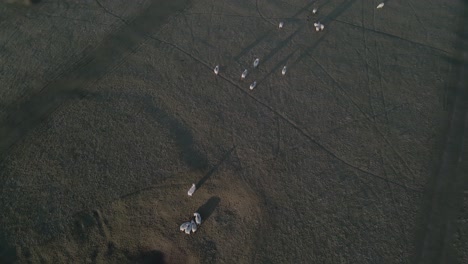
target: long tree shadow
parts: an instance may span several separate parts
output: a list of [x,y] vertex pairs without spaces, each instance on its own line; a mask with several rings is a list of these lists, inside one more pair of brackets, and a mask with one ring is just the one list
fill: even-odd
[[219,197],[215,196],[213,196],[204,204],[197,209],[197,211],[200,215],[203,221],[206,221],[212,214],[219,204],[221,200]]
[[163,25],[168,17],[183,10],[189,2],[185,0],[172,1],[162,2],[157,1],[152,3],[141,13],[125,24],[119,29],[105,38],[99,43],[95,49],[89,52],[86,56],[75,63],[71,69],[66,69],[54,80],[47,84],[37,92],[27,98],[21,98],[20,101],[14,103],[7,109],[14,109],[7,112],[7,121],[0,123],[0,161],[12,146],[29,132],[60,106],[65,102],[69,101],[68,97],[63,95],[83,88],[103,78],[112,67],[114,67],[140,44],[145,38],[149,32],[153,32],[157,27]]
[[[208,164],[206,157],[196,147],[196,143],[190,129],[182,122],[166,111],[161,107],[157,106],[153,97],[148,95],[141,95],[130,93],[122,93],[112,92],[104,94],[102,93],[94,93],[90,92],[86,96],[88,100],[92,100],[104,102],[113,101],[112,97],[120,97],[132,102],[142,105],[143,110],[157,122],[166,127],[169,131],[170,136],[173,138],[178,148],[181,152],[181,159],[189,166],[193,168],[202,170],[206,168]],[[111,109],[111,111],[116,111],[116,109]]]
[[48,90],[44,91],[41,95],[26,103],[16,106],[0,105],[6,112],[10,114],[6,120],[0,126],[0,161],[14,144],[16,142],[26,135],[29,131],[41,122],[42,122],[43,118],[53,112],[59,105],[54,103],[61,101],[66,101],[80,99],[89,95],[90,93],[81,89],[74,89],[70,90],[56,90],[52,91]]
[[207,164],[207,160],[205,156],[200,153],[196,148],[195,150],[195,144],[192,132],[180,121],[167,113],[167,112],[156,106],[153,101],[151,97],[144,97],[143,99],[145,110],[149,114],[161,124],[165,124],[168,128],[172,137],[175,139],[177,145],[182,152],[182,160],[188,165],[193,168],[198,169],[202,169],[206,168]]
[[210,170],[206,175],[197,182],[196,187],[199,188],[209,179],[220,166],[223,163],[229,158],[236,146],[233,146],[229,151],[225,153],[225,154],[219,162],[212,168]]

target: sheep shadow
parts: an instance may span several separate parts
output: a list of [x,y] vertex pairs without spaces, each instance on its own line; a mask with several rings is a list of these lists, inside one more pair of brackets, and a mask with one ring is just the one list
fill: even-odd
[[204,222],[205,221],[210,217],[219,204],[221,200],[219,197],[215,196],[213,196],[204,204],[197,209],[197,211],[200,215]]

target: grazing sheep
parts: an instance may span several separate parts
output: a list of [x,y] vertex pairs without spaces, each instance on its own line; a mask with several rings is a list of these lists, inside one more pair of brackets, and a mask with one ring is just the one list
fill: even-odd
[[201,216],[197,211],[195,214],[194,212],[195,222],[199,225],[200,225],[202,221]]
[[250,90],[252,90],[256,87],[257,83],[255,80],[250,86]]
[[259,64],[259,58],[257,58],[255,59],[253,64],[254,68],[257,68]]
[[188,234],[189,235],[191,231],[191,225],[189,222],[188,225],[186,229],[185,230],[185,234]]
[[180,231],[184,231],[189,227],[190,223],[191,222],[187,222],[183,223],[180,227]]
[[191,196],[192,196],[196,189],[196,185],[193,183],[191,187],[188,191],[188,195]]
[[246,69],[245,69],[242,74],[241,77],[242,80],[245,79],[248,74],[248,70]]
[[315,22],[317,23],[314,23],[314,27],[316,28],[316,31],[323,31],[324,27],[324,25],[319,22]]
[[197,225],[192,219],[190,225],[191,223],[191,230],[194,234],[197,230]]

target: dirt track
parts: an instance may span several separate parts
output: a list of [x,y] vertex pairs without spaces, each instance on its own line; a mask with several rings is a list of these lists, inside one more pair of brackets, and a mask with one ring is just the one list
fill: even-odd
[[[375,1],[204,1],[97,1],[44,2],[27,7],[0,4],[0,79],[3,84],[0,94],[0,180],[2,188],[0,228],[0,262],[29,263],[154,263],[360,263],[467,262],[466,197],[450,179],[463,183],[466,170],[466,144],[453,152],[445,144],[467,133],[463,130],[466,96],[459,83],[461,36],[457,34],[463,22],[460,3],[449,1],[387,1],[383,9],[377,10]],[[194,236],[181,235],[177,227],[198,209],[206,220]],[[457,169],[450,167],[442,189],[437,189],[446,161],[459,161]],[[200,187],[191,199],[185,194],[193,181]],[[318,19],[327,26],[323,32],[316,32],[312,25]],[[251,71],[246,81],[239,80],[244,67]],[[255,57],[261,58],[260,68],[253,70],[251,65]],[[216,77],[211,68],[220,63],[222,72]],[[461,135],[452,136],[455,118]],[[248,85],[257,79],[258,87],[250,92]],[[286,77],[280,74],[283,65],[289,65]],[[285,28],[278,30],[278,21],[285,21]],[[311,11],[315,6],[320,10],[315,17]]]

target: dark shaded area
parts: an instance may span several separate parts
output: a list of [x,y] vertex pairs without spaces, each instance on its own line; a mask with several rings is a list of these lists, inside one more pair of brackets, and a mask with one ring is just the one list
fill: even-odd
[[[442,104],[444,108],[444,110],[449,111],[453,108],[454,104],[457,94],[457,86],[456,82],[448,82],[446,86],[443,91],[442,98]],[[442,58],[455,68],[462,68],[465,63],[462,56],[456,57],[452,57],[447,55],[442,57]],[[460,76],[456,75],[458,76],[453,76],[454,81],[455,80]]]
[[[317,41],[308,46],[303,48],[301,52],[295,61],[290,63],[288,67],[290,70],[301,61],[313,52],[318,45],[323,41],[328,34],[328,31],[327,31],[319,37]],[[325,17],[320,19],[321,23],[327,24],[341,15],[345,11],[351,7],[351,5],[357,0],[352,0],[344,2]],[[277,66],[276,64],[275,69],[279,68],[282,65],[286,64],[285,62],[281,62]],[[328,3],[324,3],[321,8],[327,4]],[[314,22],[316,18],[314,15]],[[289,57],[285,59],[286,61]],[[268,75],[272,74],[270,72]]]
[[130,262],[128,263],[143,264],[166,264],[165,255],[160,251],[152,250],[154,251],[143,251],[136,254],[132,254],[126,253],[127,258]]
[[[120,249],[113,241],[109,241],[107,245],[107,250],[105,254],[108,257],[116,257],[121,260],[117,263],[123,263],[146,264],[166,264],[167,262],[165,254],[163,252],[156,250],[145,251],[141,250],[137,252],[131,252],[125,249]],[[122,262],[123,259],[126,262]]]
[[291,34],[286,38],[278,43],[278,45],[274,48],[267,54],[264,56],[263,61],[264,63],[268,61],[274,57],[279,51],[288,45],[291,41],[304,27],[308,26],[307,24],[303,24]]
[[[88,100],[105,101],[111,101],[113,96],[122,97],[126,98],[127,101],[135,102],[135,105],[142,104],[143,109],[147,113],[157,122],[168,128],[170,135],[174,140],[181,153],[181,159],[189,166],[195,169],[204,169],[207,167],[208,163],[206,156],[201,153],[197,149],[193,134],[189,128],[181,121],[176,118],[160,107],[156,105],[155,98],[149,95],[141,95],[130,93],[115,93],[103,95],[104,94],[92,93],[91,92],[86,95]],[[111,111],[115,111],[115,109],[111,109]]]
[[73,215],[73,219],[72,234],[75,239],[82,242],[86,242],[88,239],[91,232],[96,231],[100,233],[100,235],[105,236],[104,226],[105,222],[101,214],[98,210],[88,211],[90,210],[85,210],[77,213]]
[[181,151],[181,159],[189,166],[196,169],[205,169],[208,163],[206,157],[200,153],[195,148],[195,144],[192,132],[180,121],[167,113],[167,112],[156,106],[152,98],[150,97],[143,97],[142,100],[144,104],[145,110],[150,115],[156,120],[160,123],[165,125],[169,130],[171,135],[174,139],[178,147]]
[[[233,59],[237,61],[260,43],[265,40],[269,37],[272,36],[276,29],[271,31],[267,32],[258,38],[246,47],[238,54],[234,56],[233,55]],[[259,67],[273,56],[287,44],[287,41],[281,41],[278,46],[273,49],[275,50],[272,51],[261,60],[260,63]],[[316,3],[312,2],[306,5],[297,11],[292,17],[288,18],[289,20],[293,20],[295,19],[301,14],[306,11],[310,11],[309,9]],[[292,39],[292,38],[303,26],[300,28],[289,37],[288,36],[288,40]]]
[[[152,118],[149,118],[150,122],[155,121],[165,125],[162,129],[165,130],[167,129],[170,133],[171,137],[175,138],[175,144],[177,144],[181,154],[181,158],[188,164],[192,167],[199,168],[203,168],[202,164],[206,164],[206,159],[201,155],[199,150],[196,145],[196,140],[203,140],[207,139],[210,140],[212,138],[204,137],[202,132],[200,138],[195,139],[190,127],[184,124],[183,120],[177,117],[177,114],[171,113],[168,108],[165,107],[154,100],[156,98],[148,97],[145,95],[133,95],[129,100],[134,101],[130,103],[132,107],[138,104],[138,107],[141,107],[145,110],[140,112],[145,112],[150,114]],[[268,238],[275,238],[272,240],[276,240],[275,237],[269,237],[262,233],[266,229],[257,228],[260,230],[257,230],[258,234],[255,242],[252,243],[255,245],[261,245],[256,249],[252,249],[253,253],[261,256],[256,258],[254,256],[252,259],[252,263],[258,263],[261,261],[256,261],[257,259],[261,259],[265,261],[265,263],[271,263],[275,262],[275,258],[272,255],[271,259],[269,256],[263,257],[259,254],[266,254],[275,253],[271,251],[279,249],[283,249],[279,246],[275,246],[273,242]],[[221,251],[219,257],[226,257],[221,254],[226,247],[221,246],[225,243],[222,241],[218,241],[219,248],[217,248],[216,242],[216,238],[208,239],[198,236],[199,237],[194,237],[193,241],[203,238],[201,243],[204,257],[202,259],[204,263],[216,263],[216,258],[217,250],[220,249]],[[159,251],[141,251],[135,252],[131,251],[133,252],[128,254],[132,262],[128,261],[131,263],[165,263],[164,254]],[[209,220],[213,220],[219,216],[225,216],[230,217],[230,215],[223,212],[225,211],[219,211],[225,207],[219,209],[220,197],[212,197],[198,209],[205,221],[212,215],[214,217]],[[340,232],[340,227],[332,229],[320,228],[327,231],[323,233],[318,233],[311,237],[308,242],[313,241],[314,244],[319,245],[316,250],[317,256],[323,257],[323,253],[327,248],[328,241],[321,241],[316,237],[324,237],[331,234],[332,235],[327,237],[333,237],[333,233]],[[213,176],[214,172],[219,173],[218,169],[221,164],[230,157],[231,153],[234,148],[233,148],[225,154],[224,153],[220,161],[204,175],[202,174],[199,176],[203,176],[197,184],[198,186],[202,185]],[[283,197],[279,196],[282,192],[272,192],[267,195],[265,193],[265,189],[270,192],[269,188],[261,188],[265,185],[258,184],[255,188],[260,189],[254,191],[259,194],[259,201],[264,200],[264,201],[268,200],[264,197],[271,197],[273,201],[275,199],[280,200],[289,198],[285,196]],[[101,217],[98,212],[93,212],[93,214],[89,213],[82,216],[80,225],[92,227],[97,229],[99,221],[98,223],[97,219]],[[362,241],[355,241],[357,242],[361,242],[370,237],[375,238],[372,236],[355,236],[354,238],[352,234],[345,233],[345,239],[342,239],[343,245],[343,251],[350,250],[344,243],[348,244],[347,242],[351,241],[355,238],[362,239]],[[293,189],[293,177],[285,182],[291,182],[291,186],[292,187],[288,186],[289,190],[288,195],[291,194],[290,201],[297,201],[296,196],[301,189]],[[104,247],[107,246],[107,251],[110,256],[114,255],[116,252],[123,254],[113,242],[109,242],[108,244],[104,244]],[[289,160],[284,160],[278,159],[278,163],[284,162],[284,175],[287,175],[295,170],[288,166],[291,166],[287,163],[294,164],[293,158],[291,163]],[[318,42],[323,40],[323,34],[322,37],[318,39],[314,39],[314,43],[310,46],[304,45],[304,51],[299,58],[305,57],[307,51],[311,52]],[[246,179],[251,182],[253,177],[247,172],[243,171],[245,168],[240,165],[238,167],[242,167],[239,171],[240,176]],[[269,209],[272,208],[269,201],[268,208],[266,201],[265,203],[258,205],[266,208],[269,212],[273,212],[283,210],[275,206],[274,209]],[[277,221],[279,222],[270,221],[273,223],[278,226],[279,226],[285,223],[293,225],[296,224],[301,224],[304,222],[294,221],[285,222]],[[281,174],[283,168],[282,164],[278,164],[282,166],[273,167],[274,169],[279,168],[274,172],[278,171],[280,176],[284,176]],[[296,154],[291,151],[284,149],[285,156],[293,156]],[[253,160],[246,165],[250,166],[254,166],[259,164],[258,160]],[[300,242],[307,242],[308,238],[299,237],[294,239]],[[98,250],[93,253],[92,259],[96,259],[98,255]],[[258,177],[263,176],[261,177],[268,176],[265,172],[265,175],[260,175],[264,173],[255,173]],[[287,237],[279,237],[278,241],[286,241]],[[363,250],[362,244],[356,243],[357,251],[359,250],[359,246]],[[313,176],[311,175],[307,175],[308,171],[305,173],[304,180]],[[324,223],[328,218],[324,217],[316,219],[319,221],[323,220]],[[327,190],[335,185],[330,184],[330,185],[324,187],[323,189],[327,188]],[[137,192],[156,187],[148,187],[148,186],[142,189]],[[115,234],[119,234],[119,225],[115,230]],[[304,216],[303,220],[306,219],[307,214],[302,214],[301,212],[300,216]],[[305,152],[299,154],[304,154],[304,156],[310,155],[310,153]],[[311,244],[305,243],[300,244],[307,247]],[[377,247],[371,249],[380,253]],[[285,247],[284,251],[288,254],[292,254],[286,252],[290,251]],[[287,58],[288,59],[296,53],[291,53]],[[326,213],[329,213],[334,216],[334,212],[327,211]],[[312,201],[316,204],[321,200],[317,200]],[[390,239],[395,239],[396,235],[394,236],[390,236]],[[328,161],[322,160],[317,161],[323,163]],[[265,167],[268,168],[270,163],[266,163]],[[361,231],[366,230],[356,228],[355,230]],[[278,67],[287,63],[279,63]],[[367,189],[373,187],[366,184]],[[294,216],[294,212],[290,211],[291,216]],[[262,149],[258,154],[264,154]],[[218,210],[216,214],[213,215],[214,210]],[[282,130],[278,129],[278,134],[280,134]],[[311,187],[310,194],[314,191]],[[270,203],[275,205],[275,200]],[[0,252],[3,252],[3,247],[0,247],[1,251]],[[280,136],[278,136],[278,142],[280,142]],[[284,139],[284,143],[290,142]],[[399,209],[397,204],[395,211]],[[387,227],[387,223],[381,223]],[[314,196],[312,197],[305,197],[308,198],[317,198]],[[12,110],[12,114],[13,113],[18,110]],[[284,129],[286,135],[288,130]],[[322,251],[318,248],[324,248],[324,250]],[[260,118],[263,116],[259,114],[258,117]],[[248,139],[248,132],[245,138]],[[291,144],[296,143],[291,140]],[[278,144],[278,149],[280,149],[280,144]],[[320,192],[318,196],[323,196]],[[288,114],[285,110],[285,115],[289,115]],[[308,259],[309,256],[303,256]],[[214,140],[211,142],[217,142],[217,138],[216,141]],[[242,240],[237,243],[241,244]],[[300,254],[299,248],[297,253]],[[324,35],[328,34],[328,30]],[[291,134],[291,138],[295,137]],[[268,138],[265,136],[266,140],[271,138]],[[244,144],[248,144],[247,140]],[[346,202],[343,206],[347,206]],[[343,223],[347,223],[345,219]],[[373,232],[369,230],[369,234]],[[267,126],[268,130],[271,127]],[[329,205],[332,205],[331,200]],[[353,247],[352,242],[350,247]],[[243,145],[241,142],[239,146]],[[406,209],[404,208],[400,205],[402,209]],[[334,208],[331,206],[329,206],[329,208]],[[341,235],[344,233],[338,234],[336,235]],[[328,248],[334,248],[330,247],[328,244]],[[173,255],[168,253],[169,256]],[[26,111],[21,113],[27,113]],[[226,151],[223,149],[223,153]],[[145,185],[145,182],[141,183]],[[291,234],[295,234],[292,231]],[[0,262],[4,259],[0,259]],[[455,91],[453,94],[456,95]],[[256,124],[254,123],[252,127]],[[301,177],[303,175],[298,175]],[[325,263],[327,261],[322,261]],[[0,130],[2,129],[0,126]],[[306,182],[307,184],[310,182]],[[280,230],[279,228],[276,230]],[[386,231],[385,229],[382,231]]]
[[219,197],[215,196],[213,196],[204,204],[197,209],[197,211],[200,215],[202,219],[202,221],[206,221],[212,214],[216,208],[219,204],[221,200]]
[[116,245],[113,241],[109,241],[111,242],[108,242],[106,255],[109,256],[113,255],[118,249]]
[[233,146],[229,151],[225,153],[225,154],[219,162],[201,179],[196,183],[196,187],[199,188],[210,178],[219,167],[219,166],[227,160],[231,155],[236,146]]
[[357,1],[355,0],[350,0],[344,2],[338,7],[333,10],[333,11],[323,18],[321,19],[321,23],[327,24],[338,17],[345,11],[350,8],[353,3]]
[[41,0],[29,0],[32,2],[30,3],[36,4],[41,2]]
[[150,6],[132,21],[124,25],[121,29],[110,35],[85,57],[75,64],[74,69],[65,71],[54,80],[41,89],[39,92],[20,102],[9,108],[15,111],[9,111],[7,121],[0,123],[0,161],[13,145],[41,122],[61,105],[69,99],[67,95],[85,87],[99,80],[110,70],[115,66],[141,43],[147,35],[165,22],[167,18],[175,13],[183,10],[189,2],[185,0],[176,0],[172,1],[153,1]]
[[247,45],[241,52],[233,57],[234,60],[237,61],[242,57],[248,53],[248,52],[259,44],[265,39],[271,35],[273,31],[269,31],[271,32],[267,32],[258,38],[254,40],[251,44]]
[[463,150],[468,106],[468,62],[468,18],[468,7],[465,0],[465,6],[463,15],[464,19],[460,36],[460,51],[461,62],[458,81],[450,92],[449,98],[453,98],[453,101],[447,103],[451,106],[449,117],[449,122],[445,142],[445,146],[441,155],[440,160],[439,167],[430,180],[425,196],[425,201],[422,219],[423,223],[421,229],[417,235],[415,263],[452,263],[456,262],[456,254],[451,247],[451,241],[453,237],[454,228],[453,227],[455,219],[463,200],[463,181],[465,176],[462,172],[462,162],[468,159],[468,157],[463,157],[464,149]]
[[3,232],[0,232],[0,263],[8,264],[11,263],[15,263],[17,260],[17,253],[16,248],[8,244],[8,243],[5,237],[3,237]]

